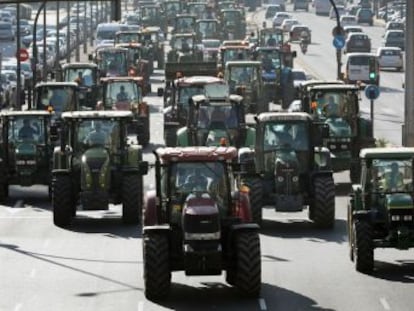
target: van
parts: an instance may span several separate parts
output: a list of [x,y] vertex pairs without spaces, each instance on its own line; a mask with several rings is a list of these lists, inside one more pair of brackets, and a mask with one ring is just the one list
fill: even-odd
[[[379,86],[380,75],[379,64],[376,54],[370,53],[349,53],[346,60],[345,64],[345,68],[344,77],[346,83],[354,84],[358,82],[361,82],[365,84],[374,84]],[[374,82],[370,80],[370,72],[376,73],[375,74]]]
[[128,25],[124,24],[114,23],[102,23],[97,25],[96,35],[95,40],[96,38],[96,46],[99,46],[102,42],[115,41],[115,34],[120,31],[124,31],[128,30]]

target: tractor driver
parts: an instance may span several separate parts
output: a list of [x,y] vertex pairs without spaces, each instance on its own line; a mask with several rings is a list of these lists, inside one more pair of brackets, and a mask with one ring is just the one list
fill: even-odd
[[203,190],[207,190],[208,183],[208,179],[202,173],[202,169],[200,168],[195,168],[192,174],[187,177],[184,186],[186,188],[190,188],[190,189],[198,191]]
[[104,146],[107,141],[107,139],[106,135],[102,130],[102,126],[100,122],[96,122],[95,120],[93,130],[91,131],[85,139],[85,144],[90,145],[88,146],[99,145]]
[[339,116],[339,107],[338,103],[335,102],[335,100],[334,96],[330,95],[328,98],[328,101],[323,107],[324,114],[329,117],[332,117]]
[[382,177],[381,184],[383,189],[386,191],[395,190],[393,191],[399,190],[403,190],[404,186],[402,173],[399,170],[399,166],[397,162],[393,162],[391,165],[391,171],[386,172]]
[[127,92],[125,90],[125,86],[123,85],[120,86],[120,91],[117,95],[117,101],[127,101],[129,97]]
[[267,41],[267,45],[270,46],[276,46],[276,42],[277,43],[275,38],[274,38],[272,34],[271,33]]
[[36,123],[35,126],[37,128],[33,128],[30,123],[30,120],[28,119],[24,119],[23,122],[23,126],[20,128],[18,136],[20,140],[32,140],[34,139],[34,135],[38,135],[39,133],[39,127]]

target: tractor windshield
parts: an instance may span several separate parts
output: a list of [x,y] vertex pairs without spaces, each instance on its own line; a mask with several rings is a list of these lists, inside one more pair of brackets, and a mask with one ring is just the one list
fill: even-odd
[[241,49],[243,48],[238,49],[232,48],[234,49],[225,49],[223,52],[223,58],[224,64],[229,61],[244,60],[248,59],[249,57],[248,50],[246,49]]
[[89,68],[67,68],[65,72],[65,81],[68,82],[74,82],[72,81],[78,82],[79,80],[79,85],[89,87],[94,86],[96,83],[96,77],[94,72],[93,69]]
[[241,21],[241,16],[240,12],[235,10],[236,11],[224,11],[223,14],[223,18],[225,26],[234,26]]
[[[130,102],[140,102],[142,97],[141,91],[135,82],[129,81],[117,81],[112,83],[108,83],[106,92],[106,96],[104,100],[106,107],[110,109],[123,110],[130,110]],[[121,109],[120,106],[125,106],[126,103],[127,109]]]
[[194,45],[193,38],[191,37],[176,37],[174,41],[173,49],[184,52],[190,52],[193,48],[193,43]]
[[159,17],[159,11],[157,7],[143,7],[141,13],[142,11],[142,18],[145,19],[154,19]]
[[238,115],[235,107],[229,104],[230,105],[212,106],[200,106],[198,111],[196,114],[196,124],[199,129],[237,129],[239,124]]
[[372,161],[372,165],[368,172],[368,179],[374,192],[388,193],[393,192],[411,192],[413,189],[413,174],[412,159],[403,160],[399,159],[398,160],[390,159],[376,159]]
[[9,144],[13,144],[24,142],[31,142],[35,144],[45,144],[45,123],[43,117],[35,116],[16,116],[8,119],[8,140]]
[[335,118],[345,118],[354,116],[358,113],[357,108],[358,104],[354,101],[359,99],[356,95],[348,92],[337,92],[333,91],[327,92],[318,92],[312,101],[312,109],[320,119]]
[[175,33],[192,33],[190,32],[194,31],[194,17],[179,17],[176,21]]
[[[258,72],[257,68],[248,66],[245,66],[241,67],[234,67],[230,69],[230,87],[237,85],[250,85],[258,80]],[[230,90],[233,94],[236,90]]]
[[274,70],[280,70],[281,66],[281,56],[279,51],[277,50],[263,50],[259,52],[260,54],[260,59],[262,63],[263,70],[264,72],[268,72]]
[[36,110],[48,110],[52,107],[54,112],[55,112],[54,116],[59,117],[62,112],[69,111],[73,111],[77,110],[76,103],[75,92],[72,87],[64,86],[43,86],[36,89],[37,95]]
[[99,60],[98,64],[99,68],[102,72],[106,73],[107,76],[128,76],[127,67],[127,61],[128,54],[127,56],[127,51],[123,52],[106,51],[104,50],[99,52]]
[[186,86],[181,86],[179,87],[178,96],[178,101],[179,105],[186,106],[188,106],[188,102],[191,97],[195,95],[199,95],[204,94],[204,86],[202,85],[188,85]]
[[116,36],[115,43],[131,43],[133,42],[138,43],[140,38],[139,39],[139,34],[138,32],[134,32],[132,33],[117,33]]
[[284,149],[288,149],[298,151],[305,151],[309,150],[309,135],[307,134],[309,130],[307,123],[303,122],[295,122],[291,121],[281,122],[270,122],[265,125],[264,132],[264,151],[270,151]]
[[213,21],[202,21],[198,23],[198,31],[201,35],[202,40],[203,39],[206,38],[211,38],[215,37],[217,30],[217,22]]
[[229,191],[228,187],[229,183],[227,177],[227,172],[224,163],[220,162],[179,162],[173,164],[170,170],[171,178],[169,179],[171,183],[170,186],[172,196],[183,194],[185,195],[181,197],[185,200],[186,194],[197,192],[200,193],[208,193],[212,198],[216,199],[217,204],[222,208],[228,206],[228,195]]

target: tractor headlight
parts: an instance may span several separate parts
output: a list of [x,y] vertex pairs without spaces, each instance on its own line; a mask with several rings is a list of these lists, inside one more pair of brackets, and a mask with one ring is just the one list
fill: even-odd
[[412,221],[413,220],[413,216],[411,215],[404,215],[403,218],[404,221]]
[[297,176],[293,176],[292,179],[292,181],[296,183],[297,182],[299,181],[299,177]]
[[329,149],[334,150],[336,149],[336,145],[335,144],[331,144],[330,146],[329,144]]
[[400,221],[401,218],[400,215],[392,215],[391,218],[392,221]]
[[25,160],[17,160],[16,163],[16,165],[25,165],[26,164]]
[[341,147],[341,149],[348,149],[348,146],[344,144],[342,144]]
[[282,176],[278,176],[277,179],[278,182],[283,182],[284,181],[284,177]]

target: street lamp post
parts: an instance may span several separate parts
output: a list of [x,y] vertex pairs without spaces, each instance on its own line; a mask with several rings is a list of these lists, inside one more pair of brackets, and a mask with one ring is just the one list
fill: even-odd
[[16,97],[16,108],[20,110],[21,108],[21,94],[22,92],[21,87],[22,89],[21,82],[21,73],[20,54],[21,42],[21,38],[20,33],[21,35],[20,26],[20,4],[16,2],[16,6],[17,24],[16,23],[17,30],[17,38],[16,49],[17,67],[16,72],[17,70]]
[[79,14],[79,8],[80,3],[79,0],[77,0],[76,3],[77,12],[76,17],[76,23],[77,27],[76,27],[78,31],[76,31],[76,57],[75,55],[76,62],[79,62],[80,60],[80,34],[79,27],[80,23]]
[[[342,65],[341,60],[342,53],[341,55],[341,49],[339,48],[336,49],[337,68],[337,78],[339,81],[342,77],[341,68]],[[335,0],[329,0],[335,12],[337,25],[336,28],[339,33],[341,30],[341,26],[340,19],[336,5],[334,1]]]
[[[33,50],[32,65],[33,80],[32,85],[32,94],[34,94],[34,90],[37,80],[37,70],[38,58],[37,37],[37,25],[38,19],[42,10],[45,8],[46,3],[44,0],[39,7],[35,17],[33,28],[33,45],[32,52]],[[29,103],[30,105],[31,101],[29,98]]]

